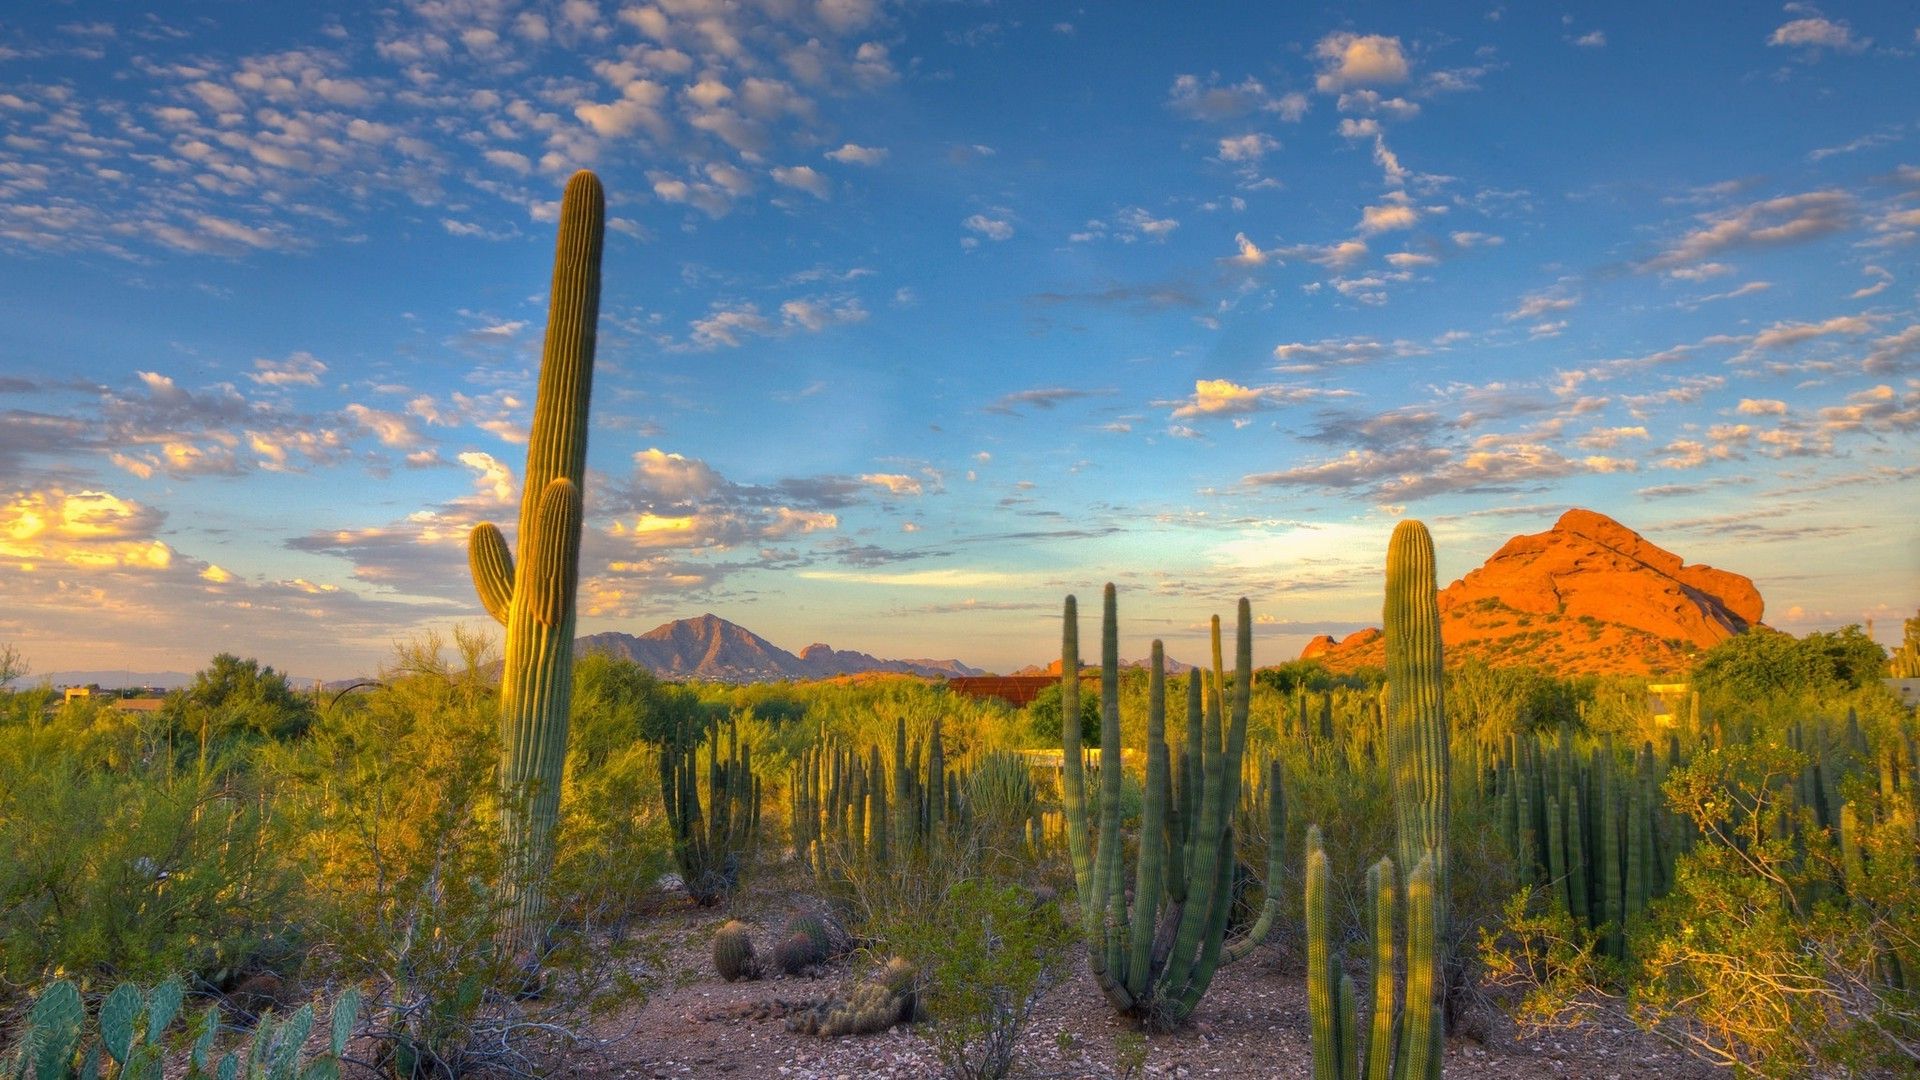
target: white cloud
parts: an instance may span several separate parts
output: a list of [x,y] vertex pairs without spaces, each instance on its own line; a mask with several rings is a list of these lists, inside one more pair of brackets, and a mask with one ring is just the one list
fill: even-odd
[[1815,50],[1823,48],[1846,53],[1864,52],[1871,44],[1870,38],[1855,38],[1849,25],[1845,21],[1830,20],[1823,17],[1810,17],[1790,21],[1775,29],[1768,39],[1768,46],[1801,48]]
[[1368,206],[1363,209],[1363,216],[1359,226],[1361,232],[1369,234],[1400,229],[1410,228],[1418,222],[1421,213],[1416,207],[1403,203],[1390,203],[1384,205]]
[[295,352],[284,360],[277,361],[262,359],[255,360],[256,371],[247,375],[250,380],[261,385],[276,386],[300,385],[317,388],[320,384],[320,378],[328,369],[326,364],[306,352]]
[[1220,138],[1218,145],[1218,155],[1223,161],[1238,162],[1256,162],[1280,146],[1277,140],[1263,133],[1256,132],[1237,136]]
[[824,156],[832,160],[847,164],[875,166],[885,161],[890,154],[886,148],[867,147],[852,143],[847,143],[835,150],[827,152]]
[[802,165],[791,167],[775,167],[771,174],[776,183],[806,192],[818,199],[825,200],[831,196],[831,182],[827,177],[810,167]]
[[1011,223],[1005,219],[993,218],[977,213],[966,218],[962,223],[964,228],[994,241],[1004,241],[1011,238],[1015,231]]
[[1409,74],[1409,66],[1398,37],[1337,32],[1322,38],[1315,47],[1315,55],[1322,67],[1315,86],[1323,93],[1333,93],[1353,86],[1384,85],[1407,81]]

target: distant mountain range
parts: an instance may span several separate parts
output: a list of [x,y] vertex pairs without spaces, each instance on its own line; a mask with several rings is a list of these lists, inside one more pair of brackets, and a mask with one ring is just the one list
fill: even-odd
[[862,652],[837,650],[825,644],[810,644],[797,655],[774,645],[746,628],[712,614],[666,623],[640,636],[616,632],[599,633],[576,639],[576,653],[598,651],[632,661],[663,678],[704,680],[735,683],[817,679],[877,672],[939,677],[982,675],[983,671],[952,659],[881,659]]
[[[18,688],[27,688],[49,683],[56,687],[97,685],[103,689],[118,689],[152,687],[170,691],[188,686],[194,681],[194,674],[173,671],[161,672],[144,672],[116,669],[112,670],[73,670],[46,672],[33,671],[9,685]],[[295,686],[310,686],[314,680],[295,681]]]
[[[748,629],[709,613],[703,616],[666,623],[640,636],[609,631],[576,639],[576,654],[597,651],[628,659],[666,679],[691,679],[734,683],[813,680],[870,673],[898,673],[938,678],[982,675],[984,671],[953,659],[883,659],[861,652],[835,649],[820,642],[806,646],[798,655],[774,645]],[[171,691],[193,683],[193,673],[71,670],[31,674],[17,682],[17,686],[33,686],[47,680],[57,687],[94,684],[106,689],[149,686]],[[365,681],[358,678],[326,682],[324,689],[337,690]],[[309,689],[316,683],[312,678],[289,677],[295,689]]]

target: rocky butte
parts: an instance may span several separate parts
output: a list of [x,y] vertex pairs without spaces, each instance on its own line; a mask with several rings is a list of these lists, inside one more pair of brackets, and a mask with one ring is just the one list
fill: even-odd
[[[1495,665],[1529,665],[1565,675],[1596,673],[1667,675],[1685,672],[1697,653],[1761,623],[1764,602],[1749,577],[1699,564],[1690,565],[1604,514],[1572,508],[1546,532],[1512,537],[1485,564],[1440,591],[1442,635],[1449,662],[1474,657]],[[1324,634],[1310,641],[1301,655],[1338,670],[1385,665],[1380,630],[1369,628],[1337,641]]]

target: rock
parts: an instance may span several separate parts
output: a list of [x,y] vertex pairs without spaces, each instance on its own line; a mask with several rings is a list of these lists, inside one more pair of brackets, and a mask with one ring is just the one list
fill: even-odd
[[1319,634],[1310,640],[1300,654],[1300,659],[1311,659],[1324,654],[1336,647],[1336,641],[1331,635]]
[[[1547,532],[1513,537],[1481,566],[1439,592],[1443,639],[1450,662],[1474,656],[1493,664],[1528,664],[1566,675],[1588,673],[1664,674],[1685,671],[1695,653],[1760,624],[1765,604],[1750,578],[1704,565],[1690,565],[1607,516],[1585,509],[1567,510]],[[1384,665],[1384,647],[1379,630],[1368,628],[1333,645],[1325,634],[1312,640],[1302,653],[1338,670]]]

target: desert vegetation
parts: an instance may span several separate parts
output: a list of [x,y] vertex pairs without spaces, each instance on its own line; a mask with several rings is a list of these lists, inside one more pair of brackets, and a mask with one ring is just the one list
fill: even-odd
[[[1892,1075],[1920,1068],[1920,826],[1915,716],[1882,684],[1889,658],[1857,630],[1795,637],[1755,627],[1700,655],[1684,715],[1656,719],[1644,677],[1551,675],[1521,666],[1446,665],[1428,530],[1403,521],[1384,550],[1382,669],[1296,663],[1255,671],[1250,604],[1237,606],[1229,667],[1217,617],[1210,665],[1170,676],[1158,641],[1144,670],[1119,664],[1117,590],[1103,592],[1098,668],[1082,669],[1076,599],[1065,600],[1059,688],[1025,709],[959,696],[935,680],[903,677],[750,687],[665,683],[630,662],[572,651],[602,200],[585,173],[568,186],[515,556],[492,524],[472,531],[472,577],[505,642],[476,629],[403,643],[372,683],[339,693],[296,693],[272,667],[222,654],[157,712],[32,689],[0,695],[0,1068],[8,1076],[517,1076],[618,1070],[646,1057],[648,1000],[688,985],[780,987],[702,1023],[780,1026],[805,1038],[875,1037],[906,1024],[950,1076],[995,1078],[1020,1070],[1040,1004],[1087,990],[1064,1007],[1087,1025],[1121,1025],[1108,1073],[1151,1071],[1156,1042],[1223,1019],[1211,993],[1231,964],[1243,981],[1306,987],[1304,1053],[1259,1058],[1274,1074],[1419,1079],[1474,1071],[1459,1047],[1505,1026],[1533,1030],[1625,1023],[1709,1063],[1742,1073]],[[1910,671],[1918,619],[1895,666]]]
[[[1003,1075],[1019,1066],[1022,1028],[1043,994],[1064,992],[1080,964],[1099,975],[1072,1008],[1139,1024],[1144,1063],[1161,1031],[1210,1016],[1201,964],[1238,957],[1249,978],[1309,986],[1315,1075],[1361,1075],[1445,1030],[1456,1045],[1495,1022],[1549,1030],[1629,1021],[1695,1055],[1740,1071],[1793,1076],[1817,1067],[1893,1076],[1916,1060],[1915,719],[1887,692],[1857,635],[1742,635],[1702,658],[1689,708],[1670,727],[1654,722],[1639,679],[1557,679],[1526,670],[1457,666],[1436,679],[1445,743],[1446,862],[1401,850],[1406,775],[1394,769],[1395,696],[1383,671],[1335,676],[1304,663],[1250,674],[1243,664],[1174,676],[1104,664],[1095,690],[1063,684],[1070,717],[1083,691],[1099,698],[1102,745],[1078,801],[1056,751],[1079,727],[1045,741],[1028,710],[957,697],[925,679],[743,687],[664,683],[626,662],[589,654],[576,663],[536,986],[503,941],[517,931],[503,823],[496,648],[478,631],[403,645],[374,685],[341,695],[296,694],[275,671],[225,655],[152,714],[30,689],[6,695],[0,733],[0,989],[13,1067],[34,1076],[146,1067],[155,1049],[214,1070],[221,1054],[399,1075],[536,1074],[602,1060],[609,1026],[683,980],[764,979],[780,993],[766,1017],[821,1035],[880,1030],[904,1020],[955,1075]],[[676,967],[662,918],[705,902],[714,913],[695,967]],[[1188,975],[1166,980],[1185,911],[1197,913]],[[1210,798],[1222,824],[1212,862],[1188,854],[1206,835]],[[1216,898],[1199,904],[1196,871],[1211,866]],[[290,1055],[287,1024],[307,1045]]]

